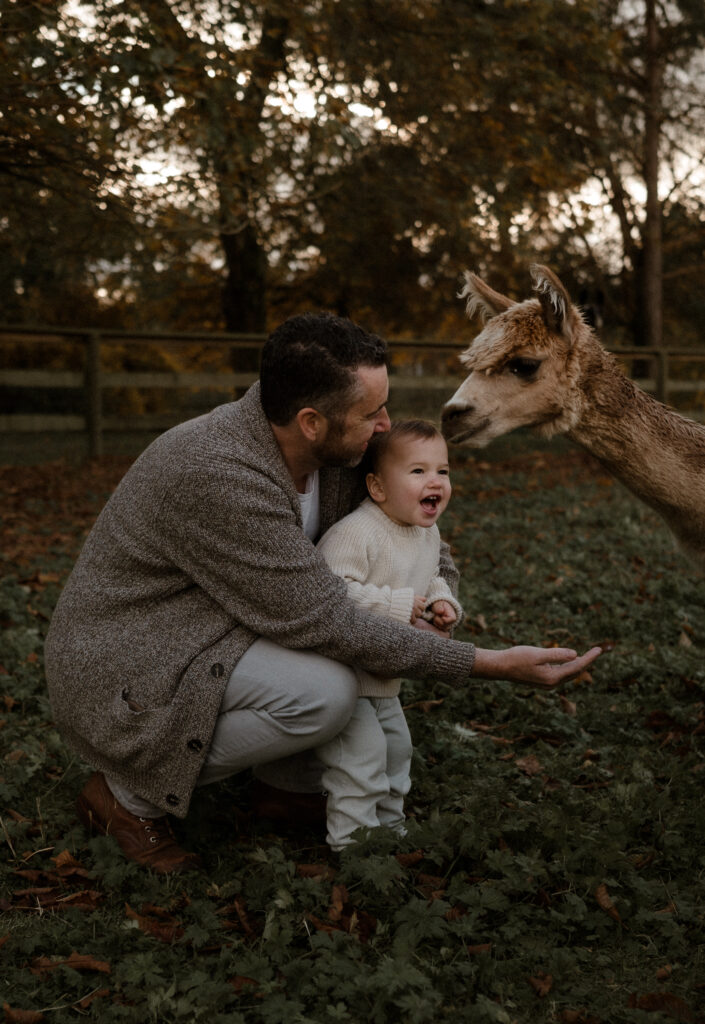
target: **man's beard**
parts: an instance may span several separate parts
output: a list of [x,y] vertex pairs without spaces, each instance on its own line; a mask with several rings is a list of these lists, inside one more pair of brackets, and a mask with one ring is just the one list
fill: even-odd
[[359,465],[365,452],[360,450],[359,441],[356,447],[344,442],[344,422],[337,419],[329,419],[329,430],[326,439],[314,447],[313,452],[321,466],[353,468]]

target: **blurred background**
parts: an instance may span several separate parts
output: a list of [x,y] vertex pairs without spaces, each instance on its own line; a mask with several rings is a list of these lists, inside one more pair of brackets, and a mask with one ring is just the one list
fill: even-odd
[[[498,290],[522,299],[530,293],[529,262],[551,265],[608,347],[659,349],[696,355],[703,350],[705,233],[705,5],[699,0],[335,0],[240,2],[225,0],[3,0],[0,24],[0,391],[2,432],[41,433],[34,415],[72,416],[83,432],[91,416],[188,415],[195,408],[237,394],[257,370],[258,338],[288,315],[309,309],[332,309],[395,341],[423,340],[425,348],[395,349],[394,366],[403,375],[423,378],[457,370],[457,352],[474,334],[457,297],[464,269],[474,269]],[[628,368],[669,401],[658,376],[680,378],[697,414],[703,365],[697,359],[669,367],[628,356]],[[147,376],[153,373],[187,375],[166,394]],[[233,374],[218,393],[208,387],[214,374]],[[247,344],[207,337],[233,333],[250,337]],[[123,374],[92,388],[90,374]]]

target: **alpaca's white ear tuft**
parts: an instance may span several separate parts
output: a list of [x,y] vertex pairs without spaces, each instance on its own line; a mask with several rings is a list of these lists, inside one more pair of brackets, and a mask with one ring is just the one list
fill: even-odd
[[510,299],[496,292],[492,289],[473,272],[465,271],[465,286],[457,297],[466,299],[466,314],[470,320],[478,313],[482,314],[484,321],[509,308],[514,304]]
[[571,303],[567,292],[558,278],[549,268],[539,264],[532,264],[530,268],[534,289],[537,293],[542,308],[543,318],[546,325],[552,332],[562,334],[568,341],[572,340]]

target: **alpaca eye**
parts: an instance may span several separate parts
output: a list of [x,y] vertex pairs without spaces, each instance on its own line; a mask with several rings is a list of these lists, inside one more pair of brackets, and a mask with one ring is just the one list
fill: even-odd
[[536,374],[541,364],[541,360],[519,357],[510,360],[507,366],[509,372],[525,380],[527,380]]

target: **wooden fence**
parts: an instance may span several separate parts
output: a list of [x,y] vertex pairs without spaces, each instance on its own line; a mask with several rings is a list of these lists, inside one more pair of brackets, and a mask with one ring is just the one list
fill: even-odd
[[[179,422],[179,412],[148,414],[137,417],[104,414],[105,394],[111,389],[183,389],[221,393],[223,401],[248,387],[257,377],[256,370],[237,371],[238,352],[258,352],[265,340],[265,335],[197,333],[167,334],[78,329],[0,327],[0,389],[12,389],[15,396],[24,389],[71,390],[75,397],[73,411],[54,414],[0,411],[0,434],[6,438],[31,433],[81,433],[87,436],[89,455],[102,455],[106,431],[161,431]],[[647,375],[636,378],[638,384],[668,404],[677,393],[679,409],[696,419],[705,417],[705,352],[682,349],[621,348],[612,350],[629,374],[632,367],[649,367]],[[452,394],[462,379],[462,367],[453,360],[469,343],[426,340],[393,340],[388,343],[391,351],[391,383],[393,392],[437,392],[440,401]],[[121,346],[126,353],[134,346],[170,349],[196,345],[222,347],[221,368],[216,371],[132,370],[111,371],[105,367],[108,347]],[[83,350],[80,369],[35,368],[29,369],[5,368],[7,346],[34,346],[54,346],[58,344],[78,346]]]

